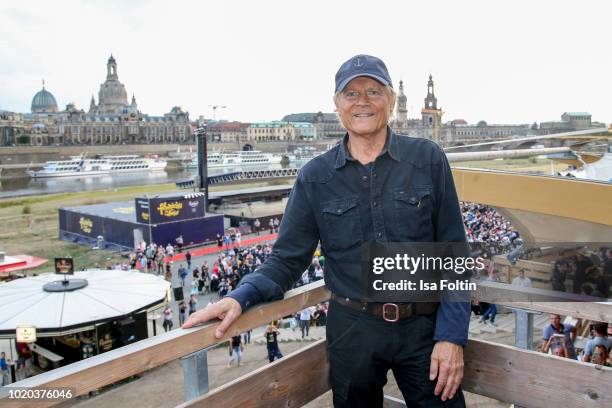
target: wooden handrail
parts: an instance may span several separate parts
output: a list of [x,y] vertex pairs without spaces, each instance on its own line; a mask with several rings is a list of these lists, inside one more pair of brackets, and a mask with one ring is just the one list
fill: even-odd
[[[480,340],[470,340],[465,349],[465,372],[462,386],[464,390],[511,403],[517,403],[523,406],[599,407],[612,405],[612,394],[608,389],[612,381],[612,369],[579,362],[568,359]],[[325,339],[320,341],[226,384],[198,398],[180,405],[179,407],[215,408],[244,407],[256,408],[281,407],[299,407],[328,391],[328,365]],[[398,400],[388,399],[387,406],[401,406]]]
[[[215,339],[214,333],[219,322],[217,321],[192,329],[170,331],[106,353],[59,368],[13,384],[10,386],[31,388],[74,387],[77,396],[164,364],[212,345],[226,341],[231,337],[291,314],[306,307],[311,306],[329,299],[330,293],[324,286],[324,281],[320,281],[289,291],[282,300],[254,307],[238,319],[221,339]],[[578,303],[514,302],[514,306],[587,318],[593,320],[612,321],[612,304],[598,303]],[[519,288],[506,284],[487,282],[480,285],[478,290],[483,300],[492,299],[492,296],[505,296],[510,299],[515,299],[517,293],[536,293],[540,296],[547,294],[550,300],[563,300],[572,295],[532,288]],[[0,388],[0,403],[8,402],[8,388]],[[54,401],[36,402],[36,407],[56,405]],[[22,401],[20,407],[35,406]],[[486,361],[478,364],[484,365]]]
[[491,303],[498,303],[517,308],[572,316],[572,317],[604,322],[612,322],[612,303],[596,302],[584,302],[584,296],[575,294],[544,289],[519,287],[503,283],[485,281],[478,284],[477,291],[477,296],[478,300]]

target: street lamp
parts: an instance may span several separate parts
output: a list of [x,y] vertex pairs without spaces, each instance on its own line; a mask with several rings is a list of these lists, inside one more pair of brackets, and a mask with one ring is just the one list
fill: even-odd
[[208,178],[207,169],[207,139],[206,124],[203,123],[197,128],[195,132],[197,143],[198,172],[199,180],[199,190],[204,193],[204,207],[205,213],[208,209],[208,183],[207,176]]

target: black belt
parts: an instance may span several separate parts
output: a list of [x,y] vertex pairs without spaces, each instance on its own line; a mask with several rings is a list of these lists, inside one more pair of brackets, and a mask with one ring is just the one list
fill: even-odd
[[414,315],[429,315],[437,312],[438,302],[433,302],[398,303],[385,303],[365,302],[354,300],[336,295],[332,293],[331,299],[340,304],[355,310],[369,313],[389,322],[394,322],[408,318]]

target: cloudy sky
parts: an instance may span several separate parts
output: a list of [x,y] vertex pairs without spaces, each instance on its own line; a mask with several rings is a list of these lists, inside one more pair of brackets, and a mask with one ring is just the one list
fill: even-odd
[[212,117],[211,105],[228,105],[217,111],[217,118],[247,121],[277,120],[293,112],[332,111],[333,78],[340,63],[360,52],[375,55],[385,60],[395,84],[404,79],[410,117],[419,117],[429,73],[434,76],[437,98],[445,113],[443,121],[462,118],[473,124],[481,119],[493,123],[528,123],[559,119],[563,111],[589,111],[597,121],[612,122],[612,59],[609,2],[601,1],[383,1],[315,1],[145,1],[96,0],[64,1],[1,0],[0,7],[0,109],[22,112],[29,111],[32,97],[40,88],[43,77],[62,109],[69,101],[86,110],[106,75],[106,61],[112,52],[118,63],[118,75],[130,95],[134,93],[142,112],[159,116],[177,104],[187,109],[192,116]]

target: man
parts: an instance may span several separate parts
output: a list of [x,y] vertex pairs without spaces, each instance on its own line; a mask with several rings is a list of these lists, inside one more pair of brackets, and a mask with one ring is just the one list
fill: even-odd
[[532,283],[530,278],[525,277],[525,270],[526,269],[523,268],[519,269],[519,275],[512,280],[512,285],[522,287],[532,287]]
[[278,342],[278,338],[279,332],[277,328],[273,324],[269,324],[267,328],[265,333],[269,362],[272,363],[275,359],[284,357],[283,356],[279,349]]
[[229,343],[229,347],[230,357],[227,367],[231,367],[232,363],[236,361],[236,366],[240,366],[242,359],[242,352],[244,348],[241,335],[236,336],[232,337]]
[[610,366],[608,362],[608,355],[609,353],[607,348],[602,344],[599,344],[594,347],[594,349],[591,362],[594,364],[606,366]]
[[306,308],[299,312],[299,324],[301,331],[302,339],[303,339],[309,335],[309,329],[311,321],[311,313],[310,308]]
[[183,264],[180,264],[178,271],[177,270],[181,283],[182,287],[184,288],[186,283],[186,279],[188,275],[189,274],[188,269],[185,268]]
[[608,323],[604,323],[598,322],[593,325],[593,334],[594,338],[588,341],[585,346],[583,354],[582,361],[586,362],[590,362],[595,348],[596,346],[601,345],[605,346],[606,350],[610,350],[612,347],[612,339],[608,338],[607,331],[608,333]]
[[9,367],[6,360],[6,355],[3,351],[0,355],[0,374],[2,378],[1,385],[5,386],[9,384]]
[[[560,315],[556,314],[550,314],[550,324],[543,329],[543,341],[542,350],[544,353],[548,353],[549,349],[558,343],[567,347],[567,358],[576,359],[576,355],[574,347],[574,343],[576,336],[576,328],[570,324],[562,323]],[[562,338],[562,342],[557,340]]]
[[359,54],[343,64],[336,75],[334,100],[339,117],[347,131],[342,143],[307,163],[300,171],[289,198],[273,253],[257,270],[244,278],[239,287],[226,298],[211,307],[195,313],[183,327],[188,328],[216,317],[223,318],[216,331],[216,337],[222,337],[232,322],[244,311],[258,302],[280,299],[299,278],[310,262],[319,240],[325,257],[325,282],[332,294],[326,325],[331,387],[335,407],[382,407],[384,386],[388,370],[392,370],[408,406],[441,406],[464,407],[465,403],[459,387],[463,376],[463,347],[466,343],[470,309],[469,302],[443,302],[439,305],[418,303],[394,305],[397,321],[391,321],[383,304],[362,302],[360,257],[362,244],[376,242],[465,242],[466,238],[450,167],[441,147],[426,139],[399,137],[387,126],[396,100],[387,67],[379,58]]

